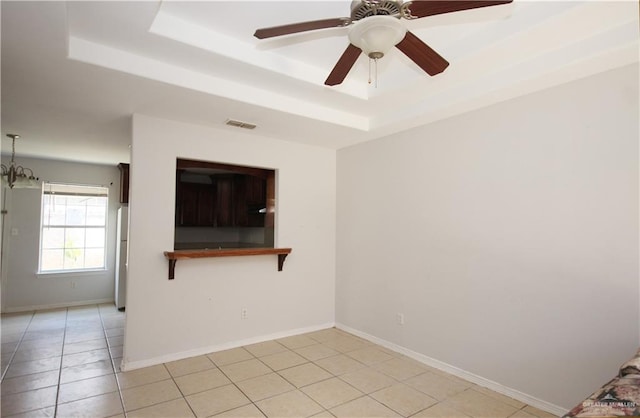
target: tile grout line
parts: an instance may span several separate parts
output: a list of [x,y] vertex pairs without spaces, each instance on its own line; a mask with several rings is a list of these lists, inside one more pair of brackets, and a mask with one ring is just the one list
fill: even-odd
[[67,325],[69,312],[67,307],[65,310],[65,319],[63,335],[62,344],[62,349],[60,357],[60,363],[58,373],[58,380],[56,390],[56,395],[54,407],[54,418],[58,415],[58,403],[60,392],[62,368],[62,364],[64,356],[65,342],[67,331]]
[[[301,392],[305,396],[320,406],[323,410],[328,412],[328,410],[321,405],[304,392],[294,384],[288,380],[283,376],[278,372],[280,371],[275,370],[265,363],[261,361],[258,357],[256,357],[260,362],[272,370],[272,372],[293,386],[293,389],[282,393],[278,394],[262,399],[258,402],[274,398],[281,395],[292,392],[297,391]],[[264,411],[258,406],[256,402],[253,401],[247,396],[255,407],[266,417],[268,417],[265,411]],[[289,352],[296,353],[294,354],[300,355],[292,350],[285,346]],[[280,370],[286,370],[295,367],[300,366],[298,365],[282,369]],[[305,358],[308,363],[312,363],[309,360]],[[249,380],[248,378],[244,380]]]
[[[232,384],[250,401],[250,404],[254,405],[263,415],[263,416],[267,417],[266,413],[261,409],[256,404],[236,383],[236,382],[231,379],[215,362],[209,358],[209,359]],[[251,352],[244,347],[240,347],[246,351],[254,357],[252,358],[257,360],[268,368],[273,372],[275,372],[270,367],[263,362],[256,356]],[[220,413],[228,412],[226,411],[221,411]],[[235,363],[229,363],[232,364],[241,363],[237,362]],[[244,361],[250,361],[251,359]],[[248,378],[244,380],[249,380]],[[232,408],[231,410],[236,408]],[[194,411],[194,415],[196,415]]]
[[101,325],[103,333],[107,347],[107,351],[109,356],[109,361],[113,374],[115,380],[119,398],[122,408],[123,414],[126,418],[128,415],[125,406],[121,388],[119,380],[116,372],[109,342],[103,318],[102,311],[99,304],[95,306],[97,307]]
[[[163,363],[163,365],[167,371],[172,381],[178,390],[182,397],[182,398],[195,418],[197,415],[188,401],[182,390],[179,386],[175,380],[175,378],[166,365],[166,363]],[[217,367],[214,362],[205,355],[206,358],[217,368]]]
[[[335,405],[330,408],[325,408],[323,405],[324,410],[333,415],[330,409],[336,408],[362,398],[368,398],[375,402],[388,408],[392,411],[402,416],[402,414],[391,406],[387,405],[383,402],[378,400],[371,396],[371,393],[364,392],[341,377],[351,372],[344,373],[337,375],[318,364],[314,361],[309,361],[332,376],[330,378],[324,379],[306,386],[305,387],[326,381],[334,378],[346,384],[361,394],[362,395],[355,398]],[[382,362],[371,363],[373,364],[367,364],[347,354],[360,349],[352,349],[354,350],[342,351],[337,351],[340,353],[333,356],[329,356],[328,358],[343,355],[352,360],[363,365],[365,369],[373,369],[373,365]],[[403,380],[396,379],[395,377],[389,376],[382,372],[379,372],[393,380],[395,382],[390,386],[378,389],[381,390],[399,384],[409,387]],[[417,413],[429,408],[434,405],[440,402],[436,398],[431,398],[437,401],[436,403],[428,407],[416,412]],[[321,341],[320,344],[324,344]]]
[[[259,401],[273,398],[289,392],[298,391],[308,398],[312,401],[319,405],[323,410],[330,413],[327,409],[312,398],[291,382],[289,381],[276,370],[271,367],[260,359],[260,357],[256,356],[245,348],[245,350],[251,353],[255,358],[271,370],[275,374],[283,379],[294,387],[294,389],[283,393],[265,398]],[[277,343],[283,346],[287,350],[281,352],[290,352],[295,354],[305,359],[308,363],[312,363],[310,360],[299,354],[282,343]],[[268,416],[262,409],[245,394],[259,411],[267,418]],[[295,367],[299,366],[298,364],[297,366],[292,366],[280,370],[286,370]],[[263,357],[279,353],[274,353],[262,356]],[[249,380],[248,378],[244,380]],[[328,380],[327,378],[323,380]],[[276,342],[276,340],[272,340]]]
[[22,333],[22,334],[19,340],[10,357],[7,367],[3,372],[0,381],[4,381],[6,375],[10,367],[12,366],[15,355],[22,342],[23,341],[28,329],[30,326],[33,320],[36,311],[33,311],[29,320],[29,322]]
[[[281,352],[288,352],[296,354],[306,360],[306,362],[301,364],[295,365],[278,370],[274,369],[260,359],[248,350],[255,358],[267,367],[278,376],[293,386],[292,390],[271,396],[260,400],[271,399],[286,393],[297,391],[301,392],[305,396],[318,405],[326,412],[333,415],[328,408],[325,407],[302,390],[302,388],[336,378],[341,381],[350,386],[362,394],[363,395],[356,398],[357,399],[364,397],[368,397],[368,394],[364,393],[339,377],[328,370],[317,364],[313,361],[302,356],[292,349],[282,344],[285,349],[287,349]],[[307,363],[312,364],[328,373],[331,377],[326,378],[302,387],[298,387],[285,377],[280,374],[280,371],[290,369]],[[242,389],[234,382],[229,379],[251,402],[252,404],[266,416],[266,414],[258,406],[256,402],[252,401]],[[335,407],[345,404],[353,400],[353,399],[334,406]],[[362,364],[366,367],[369,367],[355,359],[352,360]],[[319,344],[323,344],[323,343],[311,338]],[[229,377],[222,370],[221,371],[228,379]],[[335,356],[346,354],[341,352]],[[253,378],[245,379],[246,381]],[[277,352],[272,354],[278,354]],[[266,355],[262,357],[269,356]]]
[[[370,396],[357,388],[330,371],[313,361],[301,356],[306,359],[309,363],[314,365],[332,376],[307,385],[297,389],[314,402],[321,406],[323,410],[332,415],[330,408],[325,407],[301,389],[310,386],[330,380],[335,378],[351,387],[363,395],[333,406],[333,408],[343,405],[357,399],[364,397],[368,397]],[[338,352],[335,356],[344,355],[365,366],[366,367],[370,367],[363,363],[349,356],[345,353],[326,345],[322,342],[310,337],[313,340],[322,345],[333,349]],[[276,373],[287,381],[286,377],[282,376],[277,372]],[[300,355],[291,348],[290,351]],[[325,358],[335,357],[333,355]],[[286,370],[286,368],[281,370]]]
[[[242,348],[250,354],[254,358],[228,364],[235,364],[244,361],[257,360],[269,369],[275,374],[280,377],[293,386],[292,390],[288,391],[259,400],[261,401],[273,398],[282,394],[292,392],[298,390],[308,397],[304,392],[300,391],[300,388],[296,387],[293,383],[289,381],[277,371],[262,361],[260,358],[243,346]],[[257,402],[253,401],[237,384],[237,383],[230,378],[215,362],[209,358],[209,359],[218,369],[250,402],[254,406],[266,417],[268,416],[257,404]],[[289,351],[298,355],[298,353],[282,344],[281,344],[286,350],[281,352]],[[270,373],[267,374],[246,379],[239,381],[240,382],[258,377],[265,376]],[[292,366],[281,370],[285,370],[297,366]],[[328,412],[328,410],[320,405],[323,409],[323,410]],[[311,361],[301,356],[310,363]],[[272,354],[268,354],[262,357],[265,357]],[[313,402],[317,402],[309,397]],[[220,413],[229,412],[227,411],[223,411]],[[279,353],[271,353],[275,355]],[[234,407],[230,410],[236,409]]]

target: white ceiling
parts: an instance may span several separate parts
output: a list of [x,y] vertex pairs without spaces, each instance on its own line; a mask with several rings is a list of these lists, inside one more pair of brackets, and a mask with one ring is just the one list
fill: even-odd
[[342,85],[327,88],[323,82],[346,47],[348,28],[336,28],[258,41],[252,35],[257,28],[325,18],[350,16],[350,1],[322,1],[268,1],[22,2],[2,1],[2,151],[11,150],[5,133],[18,133],[23,137],[17,145],[18,156],[31,156],[112,164],[129,160],[130,114],[138,113],[230,129],[223,123],[229,118],[257,124],[258,129],[243,132],[337,149],[397,132],[480,107],[638,61],[638,1],[515,1],[511,4],[424,18],[402,23],[451,63],[443,73],[431,78],[400,52],[394,49],[378,62],[378,87],[368,84],[368,60],[362,54]]

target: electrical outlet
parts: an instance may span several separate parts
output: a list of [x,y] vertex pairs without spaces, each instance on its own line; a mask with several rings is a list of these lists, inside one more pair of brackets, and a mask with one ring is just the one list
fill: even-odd
[[398,325],[404,325],[405,320],[404,315],[405,314],[399,313],[396,316],[396,320]]
[[241,319],[244,320],[248,319],[248,312],[247,308],[242,308],[241,311]]
[[76,286],[76,282],[75,281],[71,281],[70,283],[70,287],[73,288],[77,287]]

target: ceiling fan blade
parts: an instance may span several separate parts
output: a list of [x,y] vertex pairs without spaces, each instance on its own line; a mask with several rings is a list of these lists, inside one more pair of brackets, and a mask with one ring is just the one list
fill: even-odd
[[329,86],[333,86],[342,83],[345,78],[355,63],[361,53],[361,49],[350,43],[334,67],[324,84]]
[[418,18],[435,15],[484,7],[499,5],[511,3],[514,0],[414,0],[406,5],[412,16]]
[[449,63],[441,56],[411,32],[408,30],[402,41],[395,46],[426,72],[430,75],[433,76],[442,72],[448,67]]
[[313,21],[304,22],[259,29],[255,31],[254,36],[259,39],[263,39],[273,37],[290,34],[315,30],[328,28],[348,26],[351,22],[351,18],[336,18]]

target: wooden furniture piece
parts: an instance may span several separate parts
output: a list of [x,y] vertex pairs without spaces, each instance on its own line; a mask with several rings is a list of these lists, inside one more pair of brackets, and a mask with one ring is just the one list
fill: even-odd
[[125,163],[118,163],[118,167],[120,171],[120,194],[119,199],[120,203],[129,204],[129,164]]
[[168,273],[168,279],[172,281],[175,277],[175,265],[178,260],[201,258],[228,257],[239,256],[266,255],[278,255],[278,271],[282,271],[284,262],[287,256],[292,250],[291,248],[234,248],[232,249],[209,249],[187,250],[183,250],[165,251],[164,254],[167,259],[169,264]]

